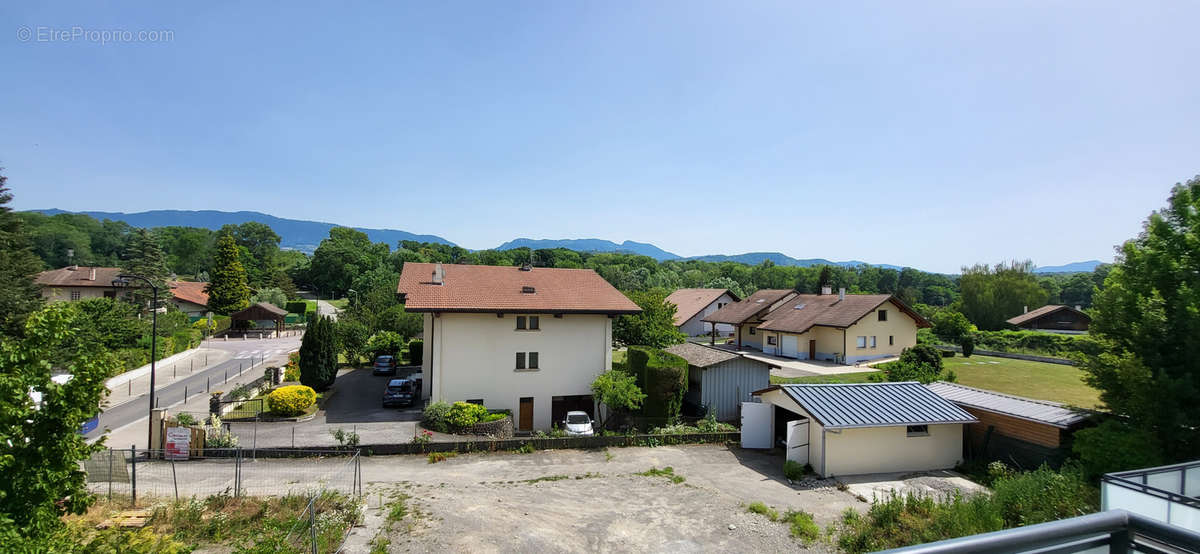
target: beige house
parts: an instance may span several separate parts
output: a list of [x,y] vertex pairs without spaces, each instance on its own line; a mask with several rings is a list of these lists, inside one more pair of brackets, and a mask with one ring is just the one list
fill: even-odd
[[797,359],[824,360],[847,364],[897,356],[905,349],[915,345],[917,329],[931,326],[925,319],[893,295],[869,295],[845,294],[844,289],[835,295],[826,286],[821,294],[802,294],[788,290],[760,290],[743,301],[729,305],[705,317],[705,321],[734,325],[738,349],[748,346],[768,354]]
[[639,313],[641,309],[592,270],[545,268],[405,263],[397,288],[407,311],[424,314],[423,396],[433,401],[471,401],[493,409],[511,409],[518,430],[549,429],[554,422],[564,419],[567,411],[580,410],[596,415],[589,384],[601,373],[611,369],[612,319],[620,315]]
[[893,383],[777,385],[754,392],[762,403],[745,402],[742,411],[742,447],[747,448],[784,447],[787,460],[809,465],[823,477],[876,473],[922,471],[952,468],[963,459],[963,425],[977,422],[975,417],[916,382]]
[[40,272],[34,282],[41,286],[42,297],[48,302],[75,301],[91,298],[117,298],[118,292],[112,283],[122,271],[118,268],[73,265],[64,268]]

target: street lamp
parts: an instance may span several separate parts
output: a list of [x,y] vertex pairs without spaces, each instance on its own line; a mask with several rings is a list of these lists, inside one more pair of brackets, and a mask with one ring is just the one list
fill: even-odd
[[132,278],[145,282],[152,290],[151,313],[152,311],[151,372],[149,395],[148,429],[147,450],[153,449],[152,439],[153,435],[153,420],[152,413],[155,407],[155,384],[156,364],[157,308],[157,288],[151,280],[145,277],[137,275],[122,274],[112,281],[113,287],[117,288],[128,287]]
[[311,287],[316,291],[316,317],[319,318],[320,314],[320,289],[315,286]]
[[351,294],[354,294],[354,305],[357,306],[358,300],[358,294],[356,290],[352,289],[348,289],[347,292]]

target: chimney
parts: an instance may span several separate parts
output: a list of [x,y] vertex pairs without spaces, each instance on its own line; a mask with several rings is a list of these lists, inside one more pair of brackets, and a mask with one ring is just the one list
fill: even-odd
[[89,280],[91,281],[95,281],[96,279],[96,269],[97,268],[93,267],[90,270],[90,275]]
[[839,288],[838,297],[839,295],[839,301],[845,299],[845,288],[843,288],[845,287]]
[[1026,305],[1027,306],[1023,306],[1023,313],[1028,313],[1028,306]]
[[437,285],[444,285],[444,270],[441,263],[437,263],[434,268],[432,272],[432,278],[431,283]]
[[828,295],[832,294],[832,290],[831,286],[827,285],[822,285],[820,294],[823,295]]

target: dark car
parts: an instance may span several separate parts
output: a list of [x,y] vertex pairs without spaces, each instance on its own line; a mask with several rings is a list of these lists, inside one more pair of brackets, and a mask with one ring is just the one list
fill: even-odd
[[392,379],[389,382],[382,399],[382,405],[384,408],[398,406],[404,407],[412,405],[417,394],[414,382],[407,379]]
[[394,375],[396,372],[396,362],[394,357],[390,355],[381,355],[376,358],[374,363],[373,370],[373,375]]

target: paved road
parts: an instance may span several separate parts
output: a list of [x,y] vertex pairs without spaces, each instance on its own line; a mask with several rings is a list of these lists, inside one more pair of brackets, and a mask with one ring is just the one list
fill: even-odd
[[325,316],[329,316],[332,320],[337,320],[340,310],[328,302],[323,300],[317,300],[320,315]]
[[[184,402],[185,398],[194,398],[209,391],[223,390],[225,382],[247,372],[262,372],[264,359],[270,360],[298,347],[299,338],[286,337],[278,339],[214,341],[206,341],[204,347],[229,351],[232,358],[226,361],[198,371],[187,377],[181,377],[168,384],[158,386],[156,392],[156,403],[158,407],[167,408]],[[108,430],[114,430],[148,417],[149,401],[148,392],[129,399],[120,399],[120,404],[111,404],[100,414],[97,428],[84,435],[89,439],[98,437]]]

